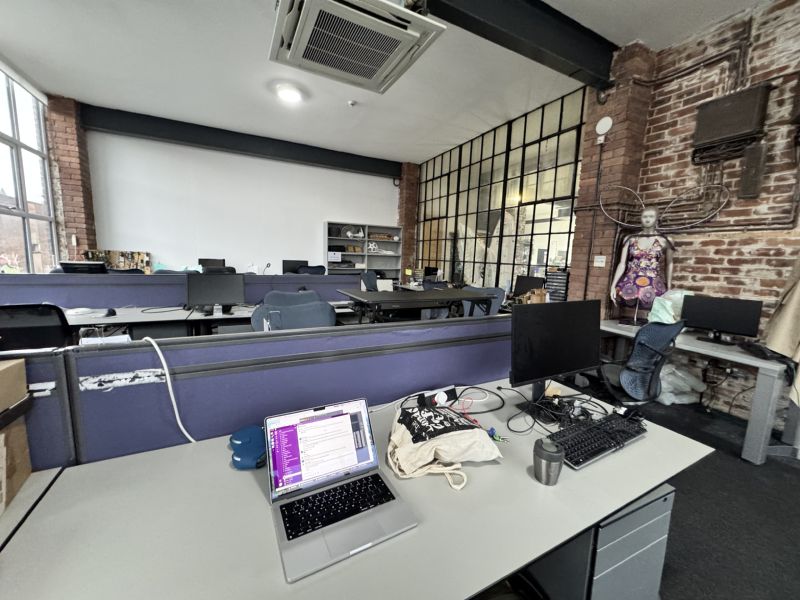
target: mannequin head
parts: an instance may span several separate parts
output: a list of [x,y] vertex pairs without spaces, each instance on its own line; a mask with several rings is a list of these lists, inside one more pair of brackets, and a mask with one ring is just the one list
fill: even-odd
[[641,223],[643,228],[649,230],[655,228],[658,222],[658,210],[654,207],[648,207],[644,208],[641,214]]

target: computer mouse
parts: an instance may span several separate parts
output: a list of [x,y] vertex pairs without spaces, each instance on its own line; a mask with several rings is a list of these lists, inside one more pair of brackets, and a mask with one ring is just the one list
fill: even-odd
[[104,316],[109,317],[118,315],[115,309],[113,308],[108,308]]

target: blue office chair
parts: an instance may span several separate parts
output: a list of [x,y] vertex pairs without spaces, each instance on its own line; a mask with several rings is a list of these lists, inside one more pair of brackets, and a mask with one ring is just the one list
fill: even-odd
[[162,269],[158,269],[153,272],[154,275],[165,274],[199,274],[199,271],[195,270],[180,270]]
[[108,273],[123,274],[144,274],[144,270],[137,268],[130,268],[120,269],[108,268]]
[[236,270],[234,267],[226,266],[204,266],[202,270],[203,274],[236,274]]
[[264,331],[264,325],[265,319],[269,324],[271,330],[280,330],[325,327],[335,326],[336,320],[336,312],[328,302],[311,302],[305,304],[290,306],[282,306],[262,305],[253,312],[251,319],[251,325],[254,331]]
[[297,268],[296,273],[299,274],[324,275],[326,274],[326,267],[322,265],[314,265],[310,266],[306,265],[307,266],[301,266]]
[[320,302],[321,298],[317,292],[312,290],[307,290],[295,292],[289,292],[277,290],[273,290],[264,295],[263,304],[267,305],[283,307],[284,306],[293,306],[305,304],[312,302]]
[[601,376],[608,390],[619,403],[627,405],[644,404],[656,399],[661,393],[660,373],[674,347],[675,338],[679,335],[685,324],[684,320],[673,324],[668,324],[653,322],[642,326],[635,336],[631,352],[627,359],[619,361],[604,361],[600,369]]
[[[502,288],[482,288],[469,286],[465,286],[463,289],[471,291],[482,291],[494,294],[488,315],[496,315],[501,307],[505,297],[505,290]],[[474,311],[472,316],[488,316],[485,309],[481,304],[476,304]],[[462,301],[464,316],[469,316],[470,307],[474,303],[471,301]]]

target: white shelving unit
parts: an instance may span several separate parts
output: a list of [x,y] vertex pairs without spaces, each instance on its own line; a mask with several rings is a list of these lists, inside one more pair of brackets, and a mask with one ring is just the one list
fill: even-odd
[[[329,273],[355,273],[370,270],[383,271],[389,279],[399,280],[401,273],[402,228],[397,226],[380,225],[340,222],[324,222],[325,253],[336,251],[341,252],[341,262],[328,260],[326,264]],[[354,264],[346,266],[347,261]]]

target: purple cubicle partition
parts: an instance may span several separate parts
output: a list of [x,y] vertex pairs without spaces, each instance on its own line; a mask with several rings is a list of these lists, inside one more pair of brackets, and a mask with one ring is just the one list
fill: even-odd
[[116,308],[130,306],[155,307],[181,306],[186,303],[186,276],[181,274],[146,275],[136,274],[57,274],[0,274],[0,304],[33,303],[50,303],[66,308]]
[[[116,308],[129,306],[144,307],[181,306],[187,302],[186,274],[143,275],[111,274],[0,274],[0,304],[35,303],[47,302],[66,308]],[[261,301],[266,293],[271,290],[296,291],[301,288],[316,290],[324,300],[346,300],[336,289],[359,287],[359,275],[245,275],[245,302],[253,304]]]
[[[341,335],[323,331],[308,334],[247,336],[244,343],[227,336],[215,342],[186,340],[162,345],[174,379],[175,389],[184,424],[198,440],[227,434],[245,425],[260,423],[266,415],[364,396],[373,404],[382,404],[417,391],[452,384],[470,384],[507,377],[510,360],[510,320],[507,316],[477,319],[455,319],[435,325],[416,323],[399,326],[360,328],[357,333]],[[157,373],[161,366],[152,350],[139,343],[128,347],[74,348],[67,355],[78,462],[90,462],[185,443],[177,427],[163,379],[141,384],[142,379]]]
[[33,396],[33,404],[26,416],[26,427],[32,468],[34,471],[75,464],[75,448],[72,433],[65,365],[63,353],[59,351],[43,350],[34,352],[20,353],[10,351],[0,353],[0,360],[24,358],[26,362],[26,375],[29,388]]

